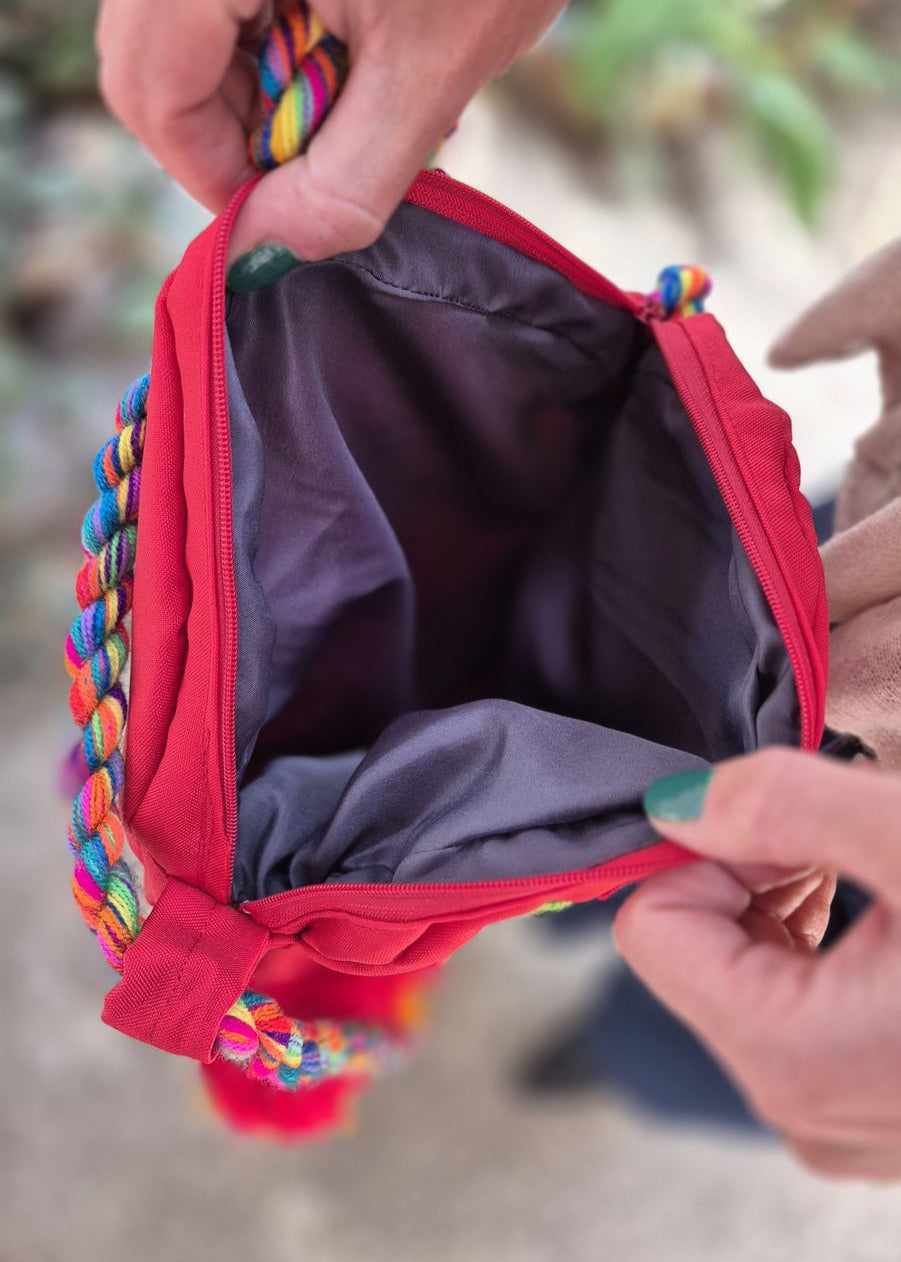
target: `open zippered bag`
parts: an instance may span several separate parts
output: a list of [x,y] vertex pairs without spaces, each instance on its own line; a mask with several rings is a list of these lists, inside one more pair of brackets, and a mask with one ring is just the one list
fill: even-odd
[[[76,897],[121,978],[106,1000],[104,1020],[136,1038],[210,1065],[212,1088],[235,1122],[301,1130],[394,1059],[408,1040],[414,983],[487,924],[556,903],[594,899],[690,856],[653,835],[640,804],[656,778],[776,743],[817,749],[823,728],[827,618],[821,567],[785,414],[760,396],[710,314],[671,318],[659,303],[621,291],[507,209],[438,172],[422,173],[380,239],[368,249],[299,268],[254,294],[226,292],[225,261],[230,229],[247,189],[190,247],[158,299],[151,376],[124,397],[117,434],[94,465],[103,497],[88,516],[79,596],[85,609],[69,642],[74,714],[84,728],[89,780],[72,813]],[[142,922],[133,880],[119,855],[126,834],[140,862],[150,913]],[[130,608],[132,653],[125,758],[118,751],[127,707],[122,678]]]
[[[104,1019],[135,1037],[207,1062],[221,1054],[286,1087],[358,1066],[369,1077],[379,1056],[369,1026],[334,1036],[332,1060],[319,1054],[316,1027],[303,1028],[294,1067],[254,1043],[241,995],[288,986],[312,967],[364,978],[330,1011],[297,1010],[291,1017],[352,1019],[387,977],[434,967],[487,923],[556,902],[597,898],[686,856],[654,836],[641,811],[641,794],[657,777],[779,742],[816,749],[823,725],[826,607],[815,541],[784,414],[759,396],[711,315],[672,319],[611,285],[502,207],[441,174],[425,172],[374,247],[297,270],[255,294],[226,294],[223,263],[236,204],[191,246],[159,298],[150,385],[126,397],[120,434],[97,460],[110,489],[88,520],[99,534],[105,500],[120,568],[125,542],[135,551],[129,718],[120,811],[155,909],[119,958],[124,975],[107,1000]],[[102,602],[108,632],[121,624],[131,592]],[[106,706],[125,704],[114,680]]]

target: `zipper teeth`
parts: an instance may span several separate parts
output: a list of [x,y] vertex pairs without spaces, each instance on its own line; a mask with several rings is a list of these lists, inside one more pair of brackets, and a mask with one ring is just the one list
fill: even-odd
[[[680,392],[680,396],[698,435],[737,533],[775,617],[784,641],[795,678],[800,707],[803,745],[809,749],[816,745],[812,696],[816,691],[815,682],[809,669],[808,653],[799,649],[800,630],[798,609],[786,584],[790,610],[786,609],[785,601],[763,561],[762,551],[750,526],[746,506],[736,494],[731,479],[705,419],[694,403],[694,392],[687,384],[681,371],[668,363],[668,368]],[[696,364],[701,367],[696,349],[684,330],[680,329],[685,343],[690,349]],[[720,414],[702,372],[701,377],[713,411]],[[780,558],[774,552],[774,558],[781,571]]]
[[[214,462],[219,542],[217,575],[220,592],[225,664],[222,684],[223,714],[234,716],[237,666],[237,598],[235,589],[231,500],[231,459],[227,390],[224,357],[225,317],[225,266],[230,229],[244,198],[240,193],[233,201],[221,220],[215,247],[212,272],[211,361],[215,422]],[[224,778],[225,826],[229,847],[227,866],[229,897],[237,838],[237,789],[233,720],[220,724],[220,755]]]
[[[654,859],[620,864],[616,859],[594,868],[571,870],[565,873],[480,882],[404,883],[391,884],[379,883],[328,883],[285,891],[259,899],[243,901],[242,908],[262,908],[290,897],[297,898],[306,894],[311,898],[319,896],[324,888],[351,893],[379,893],[382,897],[387,892],[407,896],[445,893],[449,890],[508,891],[513,895],[534,888],[541,888],[549,893],[556,888],[595,880],[609,866],[611,877],[626,880],[659,870],[662,865],[659,855]],[[670,843],[658,841],[652,849]],[[669,865],[669,856],[663,862]]]

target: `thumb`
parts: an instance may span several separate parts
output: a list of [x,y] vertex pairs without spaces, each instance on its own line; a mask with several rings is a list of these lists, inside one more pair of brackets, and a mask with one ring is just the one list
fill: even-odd
[[402,43],[364,43],[355,57],[344,88],[304,154],[267,173],[250,194],[237,219],[229,247],[230,264],[264,242],[283,245],[301,260],[312,261],[367,246],[376,240],[422,166],[451,127],[478,84],[460,83],[457,90],[436,91],[434,83],[422,82],[427,67],[406,57]]
[[901,906],[901,862],[896,841],[896,822],[901,811],[901,778],[875,770],[870,764],[848,766],[796,750],[771,749],[720,764],[710,772],[692,772],[664,778],[648,790],[644,803],[654,826],[668,837],[699,853],[737,867],[734,873],[712,862],[701,862],[659,874],[634,893],[621,910],[614,925],[617,947],[652,990],[732,1065],[741,1060],[740,1047],[747,1047],[771,1021],[781,1026],[795,1011],[818,957],[754,937],[748,917],[755,894],[738,878],[743,865],[776,865],[793,871],[824,867],[840,871],[876,891],[887,901]]

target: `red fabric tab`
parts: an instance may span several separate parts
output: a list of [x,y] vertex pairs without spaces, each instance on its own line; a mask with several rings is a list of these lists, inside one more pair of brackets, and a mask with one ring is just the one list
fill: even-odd
[[270,943],[270,932],[237,910],[220,904],[206,894],[171,878],[135,941],[126,952],[123,978],[107,996],[102,1016],[105,1023],[138,1040],[167,1051],[209,1063],[213,1059],[212,1048],[223,1016],[244,990]]

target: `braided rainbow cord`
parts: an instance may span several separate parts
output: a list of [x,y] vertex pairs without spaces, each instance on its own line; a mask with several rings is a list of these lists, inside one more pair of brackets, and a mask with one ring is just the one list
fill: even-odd
[[259,55],[260,94],[265,119],[249,138],[249,156],[258,170],[269,170],[302,153],[339,93],[347,70],[347,58],[345,45],[326,30],[319,19],[301,2],[280,13],[273,23]]
[[121,973],[124,952],[137,935],[141,923],[134,881],[121,855],[125,836],[117,805],[123,778],[123,761],[120,747],[127,714],[126,694],[119,682],[128,657],[129,642],[124,620],[130,610],[148,377],[134,383],[121,399],[116,419],[117,435],[103,445],[94,462],[94,479],[101,496],[85,517],[81,542],[87,558],[77,578],[76,593],[82,611],[73,624],[66,645],[66,666],[71,677],[70,710],[75,721],[83,730],[83,750],[90,776],[73,803],[67,844],[74,857],[73,892],[84,920],[93,931],[109,964]]
[[384,1031],[374,1026],[327,1020],[301,1021],[287,1017],[274,1000],[252,991],[245,991],[223,1019],[215,1044],[217,1054],[241,1067],[249,1076],[285,1090],[295,1089],[302,1083],[310,1085],[342,1073],[370,1079],[394,1068],[401,1062],[410,1041],[409,1035],[386,1036]]
[[[75,582],[81,613],[74,621],[66,645],[66,666],[71,677],[70,710],[83,735],[83,752],[90,776],[74,800],[67,843],[74,857],[73,892],[83,918],[96,935],[107,962],[121,974],[125,952],[138,935],[142,923],[134,879],[121,855],[126,836],[119,809],[124,767],[121,746],[127,714],[127,699],[120,680],[129,655],[129,637],[123,621],[131,608],[149,375],[143,376],[125,392],[116,414],[116,435],[102,446],[93,463],[94,479],[101,496],[85,516],[81,538],[86,560]],[[412,1040],[407,1029],[389,1037],[377,1027],[332,1021],[300,1022],[285,1015],[276,1002],[253,991],[245,991],[222,1020],[213,1051],[243,1068],[252,1077],[289,1091],[341,1073],[367,1079],[396,1066]]]
[[663,269],[658,276],[656,289],[648,296],[648,304],[660,312],[665,320],[674,316],[682,318],[703,312],[705,299],[711,291],[712,282],[706,271],[700,267],[687,265],[672,265]]

